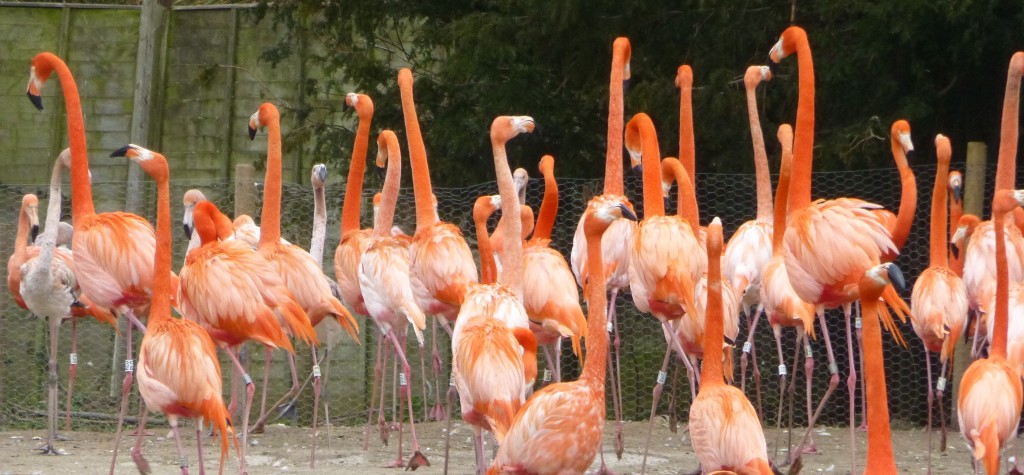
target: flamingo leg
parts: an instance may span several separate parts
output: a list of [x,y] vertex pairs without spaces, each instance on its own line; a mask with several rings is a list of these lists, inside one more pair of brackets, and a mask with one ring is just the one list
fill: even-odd
[[[423,406],[424,411],[422,421],[425,422],[429,420],[430,413],[430,409],[428,405],[429,398],[428,397],[428,385],[426,366],[426,349],[424,344],[419,344],[418,348],[420,357],[421,375],[421,387]],[[434,378],[435,383],[439,379],[439,375],[435,373]]]
[[748,355],[751,351],[753,347],[753,337],[760,315],[760,311],[756,311],[752,316],[748,316],[749,327],[748,328],[748,335],[742,347],[742,351],[741,355],[740,364],[741,371],[740,386],[741,391],[745,394],[746,372],[748,361]]
[[788,451],[792,453],[792,436],[794,420],[795,389],[796,385],[798,368],[797,364],[799,360],[802,340],[802,336],[798,334],[795,341],[792,367],[793,369],[793,377],[788,386],[788,435],[787,437]]
[[862,419],[858,430],[862,431],[866,431],[867,427],[866,422],[867,417],[866,396],[866,383],[864,377],[864,359],[863,338],[862,319],[860,309],[860,303],[858,300],[856,304],[855,330],[858,344],[859,366],[860,373],[862,376],[859,381],[860,382]]
[[[829,371],[831,375],[829,385],[814,413],[810,418],[808,422],[808,426],[800,443],[795,451],[791,451],[788,462],[795,463],[802,453],[805,443],[809,439],[814,426],[815,422],[823,410],[825,405],[839,384],[838,370],[830,338],[823,311],[819,310],[817,313],[822,334],[825,341],[829,363]],[[854,428],[851,425],[851,436]],[[856,472],[851,469],[851,474]],[[849,324],[849,318],[846,323]]]
[[[387,379],[382,377],[380,383],[381,389],[378,410],[378,426],[381,439],[384,446],[388,446],[390,433],[390,426],[386,423],[385,412],[385,404],[387,383]],[[382,370],[387,368],[389,355],[392,353],[389,349],[390,343],[386,340],[386,336],[383,332],[381,335],[381,344],[385,346],[383,351]],[[392,385],[394,388],[394,381]]]
[[438,330],[438,318],[432,318],[432,367],[435,378],[435,403],[430,415],[435,421],[448,420],[448,415],[442,402],[441,387],[441,376],[443,373],[443,361],[437,348]]
[[[300,385],[298,379],[294,353],[287,353],[288,360],[292,379],[292,388],[276,402],[273,405],[270,410],[263,412],[263,408],[261,408],[261,414],[251,430],[255,433],[262,433],[266,422],[269,417],[271,411],[275,408],[279,408],[286,402],[294,398],[300,392]],[[268,363],[265,369],[265,374],[269,374],[269,359],[269,353],[267,356]],[[314,359],[314,364],[317,362]]]
[[476,457],[476,475],[483,475],[486,465],[483,436],[482,431],[479,427],[474,426],[474,446]]
[[177,419],[171,419],[170,423],[174,437],[175,443],[179,458],[179,466],[181,470],[181,475],[187,475],[189,474],[187,458],[185,456],[183,443],[181,437]]
[[312,383],[314,396],[312,427],[312,432],[313,438],[311,446],[310,468],[315,468],[317,442],[318,436],[318,414],[322,380],[321,375],[321,371],[315,345],[310,345],[313,365],[312,370],[313,379]]
[[556,383],[561,382],[561,366],[562,350],[563,340],[560,336],[554,343],[554,351],[555,357],[553,362],[555,367],[554,372],[554,380]]
[[415,427],[411,397],[411,387],[407,384],[411,379],[411,368],[407,361],[404,351],[404,344],[405,336],[403,335],[401,343],[393,332],[388,332],[388,336],[395,347],[397,358],[401,361],[402,375],[400,378],[401,391],[407,399],[409,418],[410,416],[410,429],[413,441],[413,453],[406,468],[414,470],[422,465],[430,466],[429,462],[420,450],[420,446],[415,431]]
[[[615,449],[617,456],[621,459],[622,435],[622,421],[620,400],[616,392],[621,387],[618,382],[615,360],[616,353],[614,345],[609,345],[607,361],[609,385],[612,389],[612,399],[616,422]],[[617,327],[614,318],[615,301],[614,303],[615,289],[613,289],[611,295],[607,312],[608,320],[609,334]],[[599,475],[607,473],[607,467],[604,460],[603,443],[599,451],[601,463],[601,467],[598,472]]]
[[48,317],[47,321],[49,328],[49,350],[50,354],[48,362],[48,409],[46,441],[46,445],[40,448],[42,454],[51,455],[59,455],[63,452],[55,447],[57,424],[57,407],[58,391],[57,358],[58,334],[60,319],[59,317]]
[[[939,410],[941,431],[940,434],[940,452],[945,452],[947,439],[946,428],[945,414],[943,402],[943,397],[946,385],[948,380],[947,376],[948,360],[942,362],[940,377],[936,385],[937,406]],[[1015,466],[1019,466],[1021,458],[1018,456]],[[1022,446],[1018,445],[1018,448]]]
[[71,352],[69,356],[69,375],[67,391],[65,430],[70,432],[71,428],[71,406],[74,383],[77,371],[77,318],[72,318]]
[[546,363],[546,368],[542,378],[542,385],[545,386],[551,382],[552,374],[556,374],[552,345],[544,345],[543,347]]
[[855,418],[856,399],[855,394],[857,376],[856,367],[857,363],[853,345],[853,341],[855,337],[855,333],[851,327],[851,304],[844,304],[843,309],[847,333],[847,343],[850,372],[847,381],[847,386],[849,393],[849,423],[850,445],[850,473],[857,473],[856,466],[856,442],[855,433],[857,429]]
[[607,313],[608,321],[612,322],[612,328],[614,332],[614,337],[611,345],[614,349],[615,373],[615,389],[613,396],[617,407],[616,420],[615,446],[617,459],[621,461],[624,450],[624,445],[622,432],[623,428],[623,420],[622,413],[623,409],[621,375],[621,339],[618,326],[617,317],[617,305],[616,305],[619,288],[612,288],[609,297],[609,308]]
[[377,392],[378,383],[381,381],[381,374],[382,370],[381,366],[382,352],[386,342],[382,336],[378,338],[377,345],[376,357],[374,365],[374,378],[371,387],[372,395],[370,401],[369,413],[366,431],[364,435],[363,450],[368,450],[368,445],[369,435],[372,428],[375,409],[374,403],[376,402],[378,393]]
[[[389,468],[393,468],[404,467],[403,448],[403,426],[402,428],[403,417],[401,413],[405,394],[404,390],[406,385],[402,384],[400,389],[398,382],[393,382],[393,388],[397,389],[397,394],[393,394],[392,419],[391,429],[397,429],[398,433],[398,449],[397,458],[385,466]],[[397,369],[398,361],[397,354],[399,350],[399,345],[393,342],[390,346],[393,354],[397,355],[393,364]],[[401,378],[403,383],[405,382],[405,376],[404,371],[399,375],[396,370],[395,376]],[[396,407],[394,400],[398,401]]]
[[252,401],[255,391],[255,385],[249,375],[242,366],[235,351],[226,348],[225,350],[235,367],[242,375],[242,380],[246,387],[246,399],[243,411],[243,423],[242,427],[243,431],[242,438],[242,443],[238,445],[240,462],[240,473],[244,474],[247,473],[247,465],[245,455],[246,446],[248,445],[248,434],[249,430],[248,425]]
[[928,409],[926,430],[928,434],[928,445],[927,466],[926,473],[931,475],[932,438],[933,440],[932,427],[933,397],[932,380],[932,373],[930,352],[926,346],[924,354],[926,362],[927,382],[927,405]]
[[262,414],[266,413],[266,405],[268,384],[269,384],[271,360],[272,356],[271,353],[272,351],[270,347],[265,347],[265,355],[264,374],[261,393],[261,405],[259,413],[261,415],[252,431],[255,433],[262,433],[262,427],[259,421],[262,417]]
[[778,371],[779,381],[779,401],[776,420],[777,433],[775,445],[775,453],[773,458],[778,458],[779,438],[781,435],[783,406],[785,399],[785,393],[787,372],[785,368],[784,357],[781,340],[781,326],[777,325],[771,325],[774,337],[776,342],[779,365]]
[[[668,344],[665,355],[663,359],[663,363],[657,377],[657,382],[653,390],[653,396],[650,421],[649,422],[647,435],[645,440],[644,453],[641,466],[641,474],[645,473],[647,458],[656,411],[667,375],[667,367],[670,359],[672,348],[670,344]],[[669,328],[670,326],[667,322],[662,324]]]
[[[445,450],[444,475],[448,475],[451,433],[451,419],[450,417],[446,419],[445,440]],[[446,393],[446,408],[448,413],[451,414],[451,407],[455,398],[457,391],[454,381],[454,376],[451,376],[449,384],[449,388]]]
[[136,440],[135,444],[131,451],[132,458],[136,466],[140,473],[150,473],[150,468],[148,462],[144,457],[141,450],[142,441],[145,433],[144,429],[148,412],[148,408],[143,404],[144,407],[138,424]]
[[677,407],[676,403],[678,398],[680,365],[675,365],[673,369],[670,388],[668,409],[669,421],[669,430],[673,433],[677,433],[678,427]]
[[198,464],[200,468],[200,475],[204,475],[205,471],[204,459],[203,454],[203,449],[202,434],[203,422],[200,418],[195,421],[196,427],[196,437],[198,452]]
[[[814,363],[813,353],[810,344],[810,340],[802,326],[797,326],[798,337],[798,341],[802,341],[805,355],[804,367],[806,383],[806,404],[808,421],[813,414],[812,393],[812,386]],[[813,438],[813,433],[808,435],[808,446],[802,450],[802,454],[817,453],[816,445]],[[796,363],[794,359],[794,368],[796,367]],[[792,427],[789,432],[792,434]],[[795,375],[794,377],[794,385],[795,383]]]
[[[128,324],[125,333],[125,341],[126,357],[124,364],[125,374],[122,385],[122,398],[120,407],[114,446],[110,470],[110,474],[113,475],[122,431],[124,418],[127,412],[129,403],[129,392],[132,385],[134,368],[132,334],[133,336],[133,324]],[[131,314],[130,310],[123,313],[126,317]]]

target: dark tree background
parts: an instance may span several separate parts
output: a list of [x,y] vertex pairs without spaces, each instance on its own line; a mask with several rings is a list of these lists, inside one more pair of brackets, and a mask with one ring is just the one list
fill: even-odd
[[[398,67],[410,65],[416,79],[416,101],[435,182],[450,187],[494,179],[487,130],[494,115],[531,114],[540,126],[540,133],[510,143],[512,163],[533,170],[542,153],[555,154],[561,176],[595,177],[603,174],[611,47],[615,36],[628,36],[632,44],[631,76],[625,96],[626,119],[641,111],[649,113],[658,127],[663,156],[677,155],[679,91],[674,87],[675,68],[684,63],[694,67],[694,114],[699,172],[752,172],[753,165],[741,75],[749,64],[768,64],[768,51],[791,21],[807,29],[815,61],[817,81],[816,170],[892,167],[888,133],[892,120],[906,117],[912,124],[918,163],[931,163],[934,134],[941,132],[953,138],[955,161],[962,160],[967,141],[986,141],[995,155],[1007,66],[1011,53],[1024,47],[1024,3],[1017,0],[796,2],[791,0],[614,2],[608,1],[489,1],[300,0],[259,4],[257,20],[274,22],[284,38],[264,55],[272,63],[295,55],[324,72],[307,80],[307,98],[337,98],[325,107],[322,100],[293,105],[318,154],[346,171],[354,130],[338,126],[344,93],[353,90],[370,94],[376,103],[373,131],[393,127],[405,139],[396,80]],[[759,99],[765,136],[772,138],[778,123],[795,121],[797,83],[795,58],[774,67],[776,78],[760,87]],[[774,169],[778,147],[768,139]]]

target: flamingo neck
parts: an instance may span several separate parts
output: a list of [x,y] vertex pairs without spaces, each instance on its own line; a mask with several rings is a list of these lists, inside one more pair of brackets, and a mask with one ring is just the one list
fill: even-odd
[[815,115],[815,80],[812,55],[810,47],[805,35],[801,35],[796,46],[799,74],[799,84],[798,107],[795,127],[794,148],[794,164],[792,172],[788,209],[788,213],[794,213],[807,207],[811,202],[811,178],[813,154]]
[[677,187],[677,215],[688,222],[695,235],[699,228],[699,211],[695,193],[692,187],[692,183],[686,171],[681,163],[676,159],[669,157],[661,161],[662,174],[673,174]]
[[17,254],[23,253],[28,246],[28,242],[29,230],[31,226],[29,217],[25,208],[23,207],[19,215],[18,225],[16,233],[16,237],[14,249],[14,253]]
[[787,202],[790,192],[791,175],[793,156],[791,146],[783,143],[783,152],[780,167],[780,173],[776,191],[775,202],[773,213],[773,236],[772,243],[773,255],[782,255],[783,249],[783,240],[787,223]]
[[504,223],[503,248],[501,252],[502,266],[499,282],[513,290],[521,301],[522,293],[522,226],[517,209],[519,205],[518,196],[511,171],[508,165],[504,141],[492,139],[492,147],[498,187],[503,206],[507,206],[501,218]]
[[151,325],[170,319],[170,297],[171,287],[169,277],[171,273],[171,252],[172,246],[170,200],[169,181],[165,173],[163,176],[156,177],[158,195],[156,233],[156,253],[154,259],[154,265],[149,320]]
[[362,189],[366,165],[369,136],[372,114],[365,117],[360,114],[347,180],[341,219],[340,230],[342,237],[349,231],[360,229],[360,222],[362,198]]
[[[486,223],[493,211],[487,212],[482,210],[474,209],[474,221],[480,259],[480,282],[483,284],[491,284],[497,282],[497,270],[494,255],[494,251],[487,230]],[[489,197],[483,198],[489,200]]]
[[326,234],[326,213],[325,190],[322,185],[313,187],[314,197],[314,211],[312,235],[310,247],[310,253],[321,268],[322,264]]
[[83,217],[95,214],[89,172],[87,148],[82,109],[76,82],[71,72],[62,59],[50,53],[41,53],[47,62],[52,66],[60,81],[65,100],[69,145],[71,149],[72,217],[74,224],[79,226]]
[[1006,255],[1005,232],[1004,228],[1005,214],[994,214],[992,219],[995,233],[996,255],[996,288],[994,329],[991,338],[991,344],[990,357],[1005,360],[1007,355],[1008,306],[1009,299],[1008,294],[1009,281],[1008,268]]
[[878,315],[878,298],[881,293],[882,287],[867,289],[861,286],[860,292],[862,299],[862,311],[865,316],[863,324],[865,380],[867,388],[867,409],[868,431],[866,473],[897,473],[891,439],[890,418],[887,406],[887,392],[885,380],[881,330]]
[[[543,172],[545,187],[543,200],[538,215],[532,239],[537,240],[541,239],[550,240],[556,215],[558,210],[559,202],[559,194],[556,180],[552,171],[546,170]],[[619,146],[621,150],[621,141]],[[606,184],[609,182],[606,178]]]
[[1022,72],[1024,72],[1024,52],[1017,52],[1012,56],[1008,71],[1001,123],[1000,142],[997,170],[995,185],[995,190],[1013,189],[1015,181],[1016,158],[1018,135],[1020,91]]
[[623,85],[625,69],[628,62],[630,54],[627,40],[624,47],[620,46],[622,42],[616,41],[613,48],[612,66],[610,77],[607,145],[606,154],[606,172],[604,186],[604,194],[624,195],[623,164],[623,140],[624,118]]
[[402,107],[407,134],[407,139],[413,179],[416,213],[416,233],[418,233],[437,222],[432,203],[432,190],[426,152],[417,116],[413,95],[413,80],[411,71],[404,67],[399,73],[398,81],[400,89]]
[[650,119],[645,115],[642,120],[638,122],[639,132],[641,139],[643,181],[644,217],[665,216],[665,208],[662,191],[662,181],[660,161],[660,151],[657,140],[656,132]]
[[383,187],[380,208],[376,216],[372,235],[376,238],[390,236],[401,180],[401,160],[397,138],[393,133],[386,136],[388,153],[387,170]]
[[266,125],[268,132],[267,168],[265,178],[264,202],[261,217],[260,240],[258,245],[275,244],[280,242],[280,216],[282,189],[282,149],[279,117],[274,117],[270,117]]
[[687,173],[691,182],[691,188],[695,188],[695,142],[692,109],[692,74],[685,75],[679,86],[681,93],[680,97],[679,128],[679,159]]
[[[958,229],[960,219],[963,214],[963,208],[962,201],[958,202],[954,200],[950,200],[949,209],[949,232],[948,236],[953,236]],[[964,255],[961,253],[956,256],[948,255],[950,267],[957,276],[962,276],[964,263]]]
[[[45,225],[38,258],[39,266],[43,269],[50,270],[56,243],[58,226],[60,221],[62,193],[61,178],[63,165],[58,158],[52,170],[49,191],[49,197]],[[19,236],[19,243],[25,248],[25,237]],[[19,235],[21,230],[21,223],[19,223]]]
[[[949,263],[948,254],[946,205],[947,199],[947,189],[949,162],[948,156],[944,161],[940,154],[933,192],[933,197],[931,205],[929,259],[931,267],[948,267]],[[900,215],[903,213],[903,200],[901,200],[901,206]]]
[[587,232],[587,257],[588,267],[591,272],[586,284],[585,293],[588,311],[587,316],[588,334],[587,349],[582,373],[580,379],[586,381],[593,388],[598,388],[593,392],[598,395],[599,400],[596,404],[604,405],[604,393],[608,347],[607,318],[606,314],[607,300],[605,288],[605,275],[601,245],[602,234],[597,232]]
[[[705,311],[705,329],[703,345],[704,351],[703,361],[700,372],[701,384],[705,387],[724,384],[723,368],[722,361],[723,357],[724,331],[722,293],[721,287],[722,283],[720,257],[720,248],[713,251],[709,245],[707,284],[707,297]],[[712,236],[708,236],[708,241],[712,240]]]
[[[896,137],[892,137],[892,150],[901,178],[901,198],[895,226],[891,233],[893,241],[897,249],[902,249],[908,238],[916,210],[917,200],[917,193],[916,180],[912,171],[907,162],[906,156]],[[946,186],[944,182],[942,186],[944,191]],[[944,211],[939,213],[945,215]]]
[[746,91],[749,123],[753,147],[756,179],[757,211],[757,221],[767,222],[772,219],[773,213],[772,193],[769,172],[769,168],[762,128],[760,124],[756,98],[756,87],[747,86]]

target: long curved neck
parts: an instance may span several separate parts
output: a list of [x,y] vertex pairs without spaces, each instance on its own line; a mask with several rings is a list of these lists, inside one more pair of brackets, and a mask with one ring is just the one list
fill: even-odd
[[390,236],[397,200],[401,178],[401,160],[397,137],[392,133],[385,139],[388,152],[387,169],[385,180],[382,190],[380,209],[376,216],[373,231],[373,237],[381,237]]
[[605,275],[601,245],[601,233],[587,232],[587,256],[588,268],[592,270],[590,276],[587,280],[585,295],[587,303],[588,346],[580,379],[588,382],[592,388],[601,388],[595,391],[603,403],[608,347],[607,318],[606,314],[607,300],[605,289]]
[[768,162],[763,133],[759,119],[756,97],[756,84],[754,87],[746,86],[746,94],[748,110],[748,117],[753,147],[756,182],[757,208],[757,221],[767,222],[772,219],[773,213],[772,194]]
[[687,221],[695,234],[699,228],[699,210],[695,194],[689,176],[680,161],[672,157],[668,157],[661,161],[662,170],[662,174],[671,173],[675,177],[675,181],[677,185],[677,207],[678,205],[677,215]]
[[322,267],[322,264],[326,234],[326,213],[325,190],[323,185],[313,186],[314,198],[314,208],[313,225],[310,252],[317,264]]
[[65,101],[69,144],[71,149],[72,159],[71,173],[72,191],[72,212],[73,224],[79,224],[82,217],[95,214],[89,172],[87,148],[82,109],[76,83],[71,72],[63,60],[54,55],[47,53],[43,53],[48,61],[53,67],[60,81]]
[[604,194],[624,195],[622,141],[624,125],[623,84],[626,69],[630,55],[628,39],[620,38],[613,44],[613,52],[609,91],[608,130],[606,156],[606,170],[604,188]]
[[683,76],[683,79],[679,85],[681,93],[680,97],[679,130],[679,159],[687,173],[691,182],[691,188],[695,189],[695,141],[692,108],[692,72]]
[[19,215],[18,224],[14,249],[14,253],[17,254],[23,252],[28,245],[29,228],[31,227],[30,220],[25,208],[23,206]]
[[799,72],[799,85],[798,108],[795,127],[794,148],[794,162],[791,180],[791,186],[788,207],[788,213],[794,213],[807,207],[811,201],[811,179],[814,139],[815,117],[815,81],[812,55],[806,36],[802,36],[796,48]]
[[[552,169],[544,169],[542,172],[544,178],[545,186],[543,200],[538,215],[533,235],[533,239],[541,239],[550,240],[555,219],[557,214],[559,203],[559,194],[556,180]],[[621,150],[621,141],[619,146]]]
[[[908,238],[916,210],[917,200],[917,191],[916,180],[912,171],[907,162],[906,155],[895,136],[892,145],[892,150],[901,178],[901,198],[895,226],[891,232],[893,241],[897,249],[902,249]],[[946,183],[942,183],[943,191]]]
[[400,89],[402,106],[407,134],[408,149],[412,170],[416,212],[416,233],[436,223],[432,202],[432,191],[427,160],[427,156],[417,116],[413,95],[413,78],[410,70],[403,68],[399,73],[398,81]]
[[44,269],[50,269],[57,237],[57,233],[61,215],[62,186],[61,181],[63,165],[58,158],[52,170],[49,191],[49,197],[45,225],[42,242],[41,249],[39,256],[39,261]]
[[265,181],[264,202],[261,217],[260,239],[259,243],[261,247],[268,243],[278,243],[280,239],[280,218],[282,187],[282,152],[280,123],[278,117],[270,117],[266,124],[268,132],[268,148]]
[[360,221],[362,198],[362,189],[367,159],[367,152],[372,118],[372,114],[364,117],[360,114],[347,180],[341,219],[340,230],[342,237],[346,233],[360,228]]
[[[489,238],[487,228],[487,221],[492,213],[479,209],[480,205],[474,208],[474,221],[480,259],[480,282],[483,284],[491,284],[497,282],[497,270],[494,255],[494,251]],[[489,200],[489,197],[482,198]]]
[[868,431],[866,473],[879,474],[896,474],[897,472],[891,440],[890,418],[887,403],[887,392],[885,380],[881,330],[878,315],[878,299],[882,289],[867,289],[862,287],[861,291],[862,301],[862,311],[865,316],[863,324],[865,379],[867,390]]
[[[948,237],[952,237],[957,231],[960,219],[963,214],[963,206],[962,201],[950,200],[949,209]],[[962,277],[964,262],[964,254],[959,252],[956,256],[948,255],[949,265],[955,274]]]
[[783,139],[782,147],[783,151],[780,166],[780,173],[776,191],[775,201],[773,227],[773,238],[772,243],[773,255],[781,255],[783,251],[783,240],[787,223],[787,202],[790,192],[791,173],[793,158],[791,142],[787,143],[787,139]]
[[520,299],[522,298],[522,240],[521,235],[522,225],[517,212],[518,202],[518,196],[511,171],[508,165],[505,148],[505,141],[497,140],[492,136],[492,146],[497,183],[503,206],[508,206],[501,216],[504,223],[503,248],[501,258],[503,263],[499,282],[513,290]]
[[644,218],[665,215],[665,208],[661,186],[662,182],[660,160],[660,151],[655,130],[653,124],[647,115],[636,117],[629,123],[637,129],[641,144],[641,156],[643,172],[643,184]]
[[[722,364],[724,337],[724,326],[722,310],[722,304],[720,249],[714,249],[709,245],[707,284],[707,295],[705,315],[704,354],[700,375],[702,384],[706,387],[724,384],[723,368]],[[710,235],[708,241],[713,240]]]
[[[929,259],[931,267],[948,267],[947,217],[946,210],[948,173],[949,163],[948,158],[944,160],[940,157],[936,174],[931,208]],[[903,206],[901,201],[901,215]]]
[[1013,54],[1009,66],[1003,107],[997,170],[995,185],[995,190],[1013,189],[1015,181],[1016,158],[1018,135],[1021,74],[1024,69],[1024,51]]
[[170,282],[172,238],[171,233],[170,193],[168,176],[156,177],[158,195],[156,233],[156,253],[154,259],[151,308],[149,319],[151,325],[170,318],[170,300],[171,286]]
[[1009,275],[1006,255],[1005,232],[1004,228],[1005,214],[994,213],[993,218],[996,246],[996,289],[994,330],[991,336],[991,344],[990,357],[1005,360],[1007,353],[1008,307],[1008,299]]

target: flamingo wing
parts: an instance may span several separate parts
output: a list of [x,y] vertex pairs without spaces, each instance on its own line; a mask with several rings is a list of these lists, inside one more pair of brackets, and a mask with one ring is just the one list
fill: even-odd
[[155,238],[154,229],[148,221],[134,214],[118,212],[97,214],[80,226],[73,235],[73,242],[75,270],[78,275],[88,277],[80,280],[81,289],[98,305],[105,308],[112,308],[122,305],[134,307],[148,304],[153,278],[153,257],[155,253]]
[[690,407],[689,426],[693,448],[704,470],[716,470],[727,469],[739,471],[757,461],[767,461],[766,443],[757,415],[749,401],[738,388],[726,385],[717,385],[704,388]]
[[411,275],[415,298],[421,309],[427,314],[443,314],[450,319],[457,313],[457,309],[461,305],[468,285],[478,282],[477,269],[468,245],[457,227],[446,223],[438,223],[415,234],[411,249],[412,259],[410,263]]
[[408,245],[401,240],[389,237],[375,239],[363,254],[358,274],[361,291],[368,312],[381,327],[399,327],[404,328],[405,322],[412,323],[415,335],[419,343],[423,343],[423,331],[426,325],[424,313],[416,304],[410,279]]
[[524,253],[524,306],[531,321],[541,324],[542,332],[549,333],[545,321],[550,320],[556,327],[553,335],[541,335],[542,339],[555,339],[567,336],[572,339],[574,352],[579,356],[579,342],[581,337],[586,337],[587,333],[586,319],[579,303],[579,293],[568,265],[562,255],[555,250],[542,246],[528,245]]
[[723,276],[730,283],[735,293],[743,297],[743,306],[748,307],[758,303],[763,270],[772,256],[772,224],[759,221],[748,221],[739,227],[730,239],[724,251],[723,264]]
[[357,314],[368,315],[360,287],[359,276],[359,268],[362,256],[370,244],[372,232],[371,230],[358,230],[346,234],[342,239],[336,250],[334,263],[335,267],[335,275],[342,298]]
[[[693,231],[686,222],[674,216],[655,216],[644,220],[636,234],[629,267],[630,285],[636,305],[642,312],[644,307],[651,308],[650,302],[659,302],[669,309],[656,308],[652,309],[656,314],[661,313],[663,318],[673,318],[692,308],[694,299],[693,288],[707,268],[707,255],[699,244]],[[647,295],[646,299],[638,298]]]
[[260,247],[259,252],[266,259],[275,265],[286,286],[292,293],[299,304],[306,312],[313,327],[328,316],[335,316],[339,324],[347,331],[354,341],[358,342],[359,325],[351,314],[333,294],[327,278],[320,267],[308,252],[293,244],[272,243]]
[[928,267],[919,277],[914,286],[911,296],[911,323],[916,334],[922,339],[929,351],[940,352],[943,361],[950,357],[954,344],[963,330],[967,320],[968,304],[966,288],[962,280],[947,267]]

